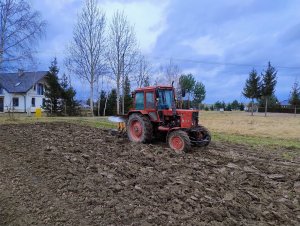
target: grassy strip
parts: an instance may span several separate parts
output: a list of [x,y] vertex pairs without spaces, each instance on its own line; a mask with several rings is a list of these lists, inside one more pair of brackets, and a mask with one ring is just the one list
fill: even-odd
[[70,120],[65,122],[68,122],[78,124],[89,126],[97,128],[103,128],[108,129],[117,128],[117,124],[115,123],[110,122],[107,120],[98,120],[100,121],[92,120]]
[[[214,132],[213,135],[213,140],[219,141],[223,141],[240,144],[246,144],[254,146],[282,147],[290,149],[299,149],[300,151],[300,143],[299,141],[284,139],[278,139],[267,137],[257,137],[248,135],[230,134]],[[116,128],[116,123],[109,122],[106,118],[100,118],[100,122],[99,119],[95,118],[96,119],[92,119],[74,120],[69,122],[78,123],[78,122],[81,124],[99,128]]]
[[28,117],[17,117],[13,119],[8,118],[0,117],[0,125],[3,124],[23,124],[41,122],[47,123],[56,122],[64,122],[90,126],[98,128],[107,128],[105,129],[113,128],[117,128],[117,124],[115,123],[109,122],[106,117],[100,117],[102,118],[94,117],[96,118],[90,117],[91,118],[77,117],[44,117],[40,118]]
[[300,143],[299,141],[284,139],[278,139],[267,137],[258,137],[246,135],[229,134],[225,133],[213,132],[213,135],[212,139],[216,141],[222,141],[240,144],[247,144],[252,146],[269,147],[280,147],[290,149],[299,149],[300,151]]
[[[213,141],[222,141],[240,144],[245,144],[254,146],[267,147],[275,147],[273,148],[280,147],[285,148],[293,150],[300,150],[300,142],[295,140],[289,139],[280,139],[269,137],[262,137],[247,135],[234,134],[230,133],[218,132],[213,132]],[[108,129],[113,128],[117,128],[117,124],[108,121],[107,117],[88,117],[90,118],[84,117],[44,117],[40,118],[28,117],[22,117],[16,118],[12,120],[8,119],[9,118],[0,117],[0,124],[14,124],[25,123],[46,122],[44,123],[51,122],[65,122],[94,127],[99,128],[103,128]]]

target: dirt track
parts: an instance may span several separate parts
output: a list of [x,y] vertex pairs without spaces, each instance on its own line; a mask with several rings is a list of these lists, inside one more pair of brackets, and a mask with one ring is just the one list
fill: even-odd
[[105,131],[88,127],[77,126],[72,124],[58,123],[27,125],[0,125],[0,225],[153,225],[267,225],[300,225],[300,160],[295,158],[292,163],[282,159],[281,152],[287,150],[253,150],[244,146],[221,143],[213,143],[207,150],[196,149],[192,153],[177,155],[161,144],[141,145],[130,143],[125,139],[112,137]]

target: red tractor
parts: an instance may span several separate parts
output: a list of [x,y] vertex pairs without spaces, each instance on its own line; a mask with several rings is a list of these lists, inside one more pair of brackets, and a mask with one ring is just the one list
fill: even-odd
[[146,87],[135,90],[132,94],[134,100],[133,104],[133,108],[129,110],[127,121],[127,133],[130,140],[134,142],[150,143],[154,136],[164,135],[170,147],[177,152],[182,152],[190,150],[191,145],[206,146],[210,143],[211,137],[209,131],[198,123],[199,116],[199,112],[195,110],[176,109],[176,101],[174,89],[172,86],[157,86],[153,87]]

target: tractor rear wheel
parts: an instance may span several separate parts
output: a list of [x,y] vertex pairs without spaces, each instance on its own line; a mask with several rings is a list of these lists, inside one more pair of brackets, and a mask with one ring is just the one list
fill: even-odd
[[167,141],[171,149],[172,149],[177,153],[181,153],[189,151],[191,148],[191,143],[188,134],[184,131],[180,130],[177,130],[170,132],[167,138]]
[[152,124],[148,117],[138,114],[132,114],[131,116],[130,114],[127,124],[127,131],[128,137],[131,141],[136,142],[147,143],[151,141],[152,139],[153,129]]

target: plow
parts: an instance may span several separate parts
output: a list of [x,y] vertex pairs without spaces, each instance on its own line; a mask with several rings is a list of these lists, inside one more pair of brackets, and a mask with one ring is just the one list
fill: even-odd
[[177,109],[176,106],[176,98],[173,86],[151,86],[149,87],[139,88],[132,93],[133,101],[133,108],[130,109],[127,115],[113,116],[109,117],[109,121],[113,122],[118,124],[118,133],[127,135],[130,141],[142,143],[149,143],[157,137],[164,137],[170,148],[176,152],[186,152],[191,150],[192,146],[205,146],[209,145],[211,138],[210,132],[203,126],[199,122],[199,110]]

